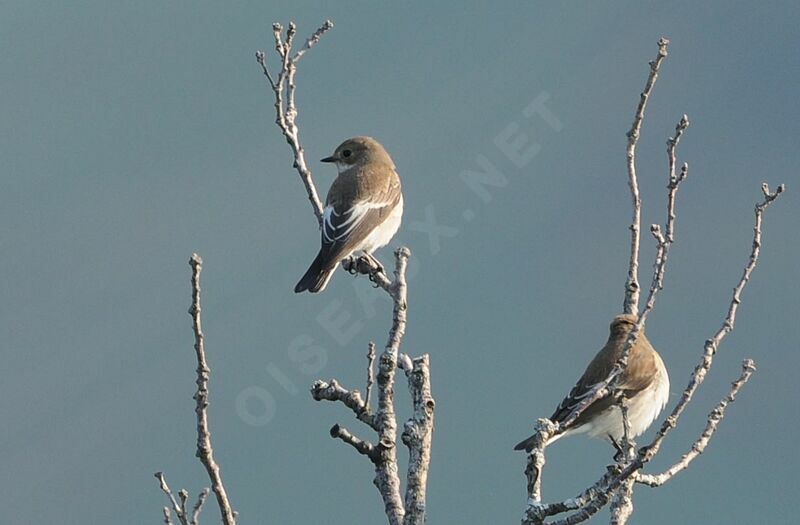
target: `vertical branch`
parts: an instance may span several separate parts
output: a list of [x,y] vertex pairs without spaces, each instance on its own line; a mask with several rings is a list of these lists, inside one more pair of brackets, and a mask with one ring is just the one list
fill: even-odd
[[292,21],[287,29],[285,41],[282,35],[283,27],[278,23],[273,24],[273,32],[275,43],[275,49],[280,59],[280,70],[276,78],[270,73],[265,52],[260,51],[256,52],[256,59],[269,83],[274,95],[275,121],[293,152],[293,166],[297,171],[303,183],[319,226],[321,227],[323,219],[323,205],[313,181],[311,170],[307,166],[299,134],[299,129],[296,123],[298,112],[295,102],[297,63],[308,50],[318,43],[324,33],[333,28],[333,23],[329,19],[314,32],[301,48],[292,56],[292,47],[297,27]]
[[366,390],[366,395],[364,403],[369,411],[371,409],[371,396],[374,383],[374,363],[376,355],[376,350],[374,342],[370,341],[368,348],[367,361],[368,359]]
[[535,426],[533,446],[528,456],[528,460],[525,471],[527,482],[528,503],[522,521],[523,525],[539,525],[548,514],[548,506],[542,503],[542,474],[546,461],[545,451],[548,443],[559,427],[549,419],[543,418],[538,420]]
[[[370,410],[371,391],[373,386],[373,362],[375,358],[374,343],[369,344],[367,375],[367,400],[362,402],[359,395],[342,388],[334,379],[329,382],[317,381],[312,387],[312,397],[317,400],[340,401],[351,409],[359,418],[378,432],[378,441],[375,445],[356,437],[338,424],[331,431],[331,435],[349,444],[362,454],[368,456],[375,466],[374,482],[384,502],[385,513],[391,525],[420,525],[425,524],[427,479],[430,462],[435,403],[431,393],[429,355],[424,355],[414,359],[400,352],[407,321],[407,289],[406,272],[410,251],[403,247],[395,251],[394,281],[389,281],[377,263],[368,257],[352,261],[353,267],[359,272],[370,276],[378,286],[387,292],[393,300],[393,321],[386,347],[379,357],[377,380],[378,396],[377,409],[373,416]],[[395,409],[395,384],[398,367],[406,371],[413,405],[413,414],[403,427],[402,440],[409,450],[409,460],[405,498],[401,499],[401,487],[397,457],[397,417]]]
[[225,525],[236,525],[236,514],[232,509],[222,479],[220,469],[214,458],[208,419],[209,392],[208,387],[211,371],[206,360],[201,320],[200,283],[200,276],[202,269],[202,258],[197,254],[193,254],[190,260],[190,265],[192,269],[192,304],[189,310],[192,319],[195,338],[195,349],[197,360],[197,391],[193,397],[196,401],[197,427],[197,449],[196,454],[205,468],[212,483],[212,489],[215,494],[221,512],[222,520]]
[[[175,513],[181,525],[188,525],[187,518],[169,486],[163,473],[164,472],[157,472],[153,475],[158,479],[160,489],[165,493],[171,503],[172,509]],[[169,507],[164,507],[165,519],[170,516]]]
[[688,174],[688,164],[684,163],[680,174],[676,174],[676,167],[677,157],[676,150],[684,131],[689,127],[689,121],[688,116],[684,114],[679,122],[676,126],[675,135],[667,140],[667,148],[669,171],[667,214],[666,231],[666,241],[671,244],[674,240],[674,223],[676,218],[675,209],[675,202],[678,186],[685,179]]
[[627,400],[624,395],[620,397],[619,404],[618,404],[621,414],[623,428],[622,443],[619,452],[619,463],[632,459],[634,454],[635,443],[631,436],[631,431],[629,415],[629,410]]
[[658,41],[659,51],[657,57],[650,64],[650,73],[645,87],[641,95],[632,126],[628,133],[627,162],[630,189],[633,208],[632,221],[630,226],[631,236],[631,249],[628,274],[625,289],[625,298],[623,306],[624,313],[631,314],[637,314],[640,291],[638,276],[641,219],[641,199],[639,191],[636,169],[636,149],[646,106],[658,75],[661,64],[667,53],[668,40],[663,38]]
[[393,322],[388,341],[384,351],[380,357],[377,381],[379,392],[376,418],[379,439],[377,449],[379,460],[376,464],[376,476],[374,482],[378,488],[384,501],[386,514],[391,525],[402,524],[405,513],[403,502],[400,495],[400,482],[398,471],[396,448],[397,425],[394,404],[394,388],[399,350],[405,331],[407,319],[407,293],[406,270],[411,251],[403,247],[395,251],[396,266],[394,274],[395,278],[390,291],[393,301]]
[[[378,358],[377,389],[377,408],[374,414],[358,392],[345,389],[334,379],[329,382],[318,380],[312,385],[311,392],[313,399],[341,402],[379,435],[376,445],[357,437],[337,424],[331,430],[331,436],[345,442],[370,459],[375,468],[374,482],[384,503],[384,509],[390,525],[421,524],[424,520],[426,484],[433,424],[434,403],[430,393],[430,381],[428,355],[417,358],[406,369],[409,376],[409,385],[414,403],[414,416],[405,426],[403,441],[409,446],[411,458],[409,465],[407,500],[410,510],[408,514],[402,497],[397,456],[397,418],[395,408],[395,383],[399,361],[406,362],[411,360],[399,351],[407,324],[407,289],[406,272],[410,251],[403,247],[395,251],[395,264],[394,281],[389,281],[374,261],[363,259],[359,264],[365,274],[382,276],[375,282],[389,294],[393,301],[393,321],[386,347]],[[368,355],[368,397],[372,387],[372,362],[374,358],[374,345],[370,344]]]
[[199,516],[205,502],[208,496],[210,491],[208,488],[205,488],[199,493],[197,501],[194,506],[192,512],[190,523],[190,525],[199,525]]
[[632,478],[624,481],[621,486],[614,494],[611,502],[610,509],[611,517],[609,521],[610,525],[625,525],[628,521],[633,512],[634,508],[632,499],[633,493],[634,480]]
[[424,525],[426,513],[426,497],[427,479],[430,462],[435,403],[431,392],[429,358],[427,354],[413,360],[412,368],[408,374],[408,382],[413,404],[413,416],[406,422],[402,436],[402,440],[409,450],[409,460],[405,501],[406,514],[403,525]]

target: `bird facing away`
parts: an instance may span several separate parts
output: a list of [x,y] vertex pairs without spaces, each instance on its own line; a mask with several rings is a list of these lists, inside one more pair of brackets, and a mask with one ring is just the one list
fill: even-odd
[[[622,394],[626,399],[631,438],[641,435],[652,423],[667,403],[669,394],[669,380],[666,368],[661,358],[648,341],[642,328],[629,354],[628,365],[619,379],[618,385]],[[615,317],[610,326],[610,334],[607,342],[592,360],[575,386],[557,408],[550,419],[557,423],[564,421],[595,385],[606,379],[624,350],[626,341],[638,318],[631,314],[623,314]],[[572,434],[587,433],[590,437],[607,438],[619,451],[624,432],[621,410],[616,399],[610,395],[593,402],[571,425],[566,431],[552,438],[550,442]],[[533,446],[533,436],[517,444],[515,449],[530,452]]]
[[377,249],[387,244],[399,229],[403,210],[403,199],[400,179],[392,159],[382,145],[373,138],[362,136],[348,139],[338,146],[332,155],[320,161],[335,163],[338,169],[338,175],[327,194],[321,231],[321,249],[311,265],[294,289],[296,293],[307,291],[315,293],[324,290],[339,262],[358,251],[370,256]]

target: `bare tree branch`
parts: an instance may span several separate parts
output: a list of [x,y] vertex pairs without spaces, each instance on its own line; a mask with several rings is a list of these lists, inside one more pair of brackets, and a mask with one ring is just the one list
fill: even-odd
[[170,508],[165,506],[162,510],[163,510],[164,521],[165,525],[173,525],[171,518],[171,513]]
[[336,424],[331,428],[330,433],[331,437],[340,439],[354,448],[360,453],[367,456],[375,462],[376,461],[375,450],[375,446],[369,442],[361,439],[354,435],[349,431],[338,424]]
[[[374,445],[356,436],[337,424],[331,430],[331,436],[347,443],[371,460],[375,466],[375,484],[383,500],[386,514],[391,525],[424,523],[425,495],[433,422],[434,402],[430,392],[429,359],[427,355],[414,359],[407,371],[415,412],[405,427],[403,438],[410,451],[408,482],[405,505],[402,498],[396,448],[397,425],[394,404],[395,378],[399,360],[403,362],[410,359],[399,352],[407,322],[407,289],[406,272],[410,251],[406,248],[399,248],[395,253],[394,280],[382,287],[393,300],[393,321],[386,347],[379,357],[377,378],[378,402],[375,414],[358,392],[345,389],[335,380],[328,382],[318,380],[312,385],[311,392],[315,400],[339,401],[352,410],[357,417],[377,432],[379,440]],[[375,346],[371,344],[368,356],[368,393],[373,385],[372,366]],[[356,259],[354,264],[365,265],[371,271],[384,275],[383,271],[377,272],[371,258]]]
[[654,487],[661,486],[679,472],[686,469],[695,458],[703,453],[724,417],[727,406],[735,401],[737,394],[750,378],[756,369],[754,361],[750,359],[745,359],[742,364],[742,374],[733,382],[729,392],[708,415],[706,427],[701,435],[692,445],[690,451],[683,455],[680,460],[660,474],[644,474],[639,472],[635,477],[635,482]]
[[180,502],[181,512],[183,516],[188,516],[186,508],[186,503],[188,499],[189,495],[188,491],[184,490],[186,489],[181,489],[179,492],[179,496]]
[[[200,276],[202,269],[202,259],[196,252],[190,259],[189,263],[192,270],[192,303],[188,312],[192,318],[195,341],[194,347],[197,360],[197,389],[193,397],[196,402],[195,410],[197,418],[197,446],[196,455],[204,466],[211,481],[224,525],[235,525],[237,514],[230,506],[229,499],[222,480],[220,468],[214,459],[208,415],[210,369],[206,359],[201,319]],[[209,488],[202,489],[189,517],[187,509],[189,494],[186,490],[179,490],[179,504],[169,488],[162,472],[156,472],[155,476],[159,481],[160,487],[169,498],[173,509],[181,525],[198,525],[200,513],[209,494]]]
[[628,314],[638,314],[638,304],[640,291],[638,277],[641,215],[641,202],[636,171],[636,149],[646,106],[656,81],[662,61],[667,55],[668,40],[663,38],[658,41],[659,51],[657,57],[650,64],[650,74],[640,98],[631,129],[628,133],[627,162],[630,189],[633,207],[633,213],[631,227],[631,249],[629,267],[623,311]]
[[427,354],[413,360],[413,367],[408,374],[408,381],[413,403],[413,416],[405,423],[402,439],[409,450],[409,462],[405,502],[406,515],[404,525],[421,525],[425,524],[427,478],[431,452],[432,435],[434,426],[434,413],[435,403],[431,393],[429,359]]
[[199,493],[197,501],[194,506],[192,512],[190,523],[190,525],[199,525],[199,516],[202,510],[204,504],[210,492],[210,488],[205,488]]
[[633,493],[634,479],[628,479],[623,482],[613,495],[610,507],[610,525],[623,525],[628,522],[634,510],[632,497]]
[[714,336],[705,342],[703,360],[698,364],[693,373],[689,384],[684,391],[680,400],[664,423],[652,442],[639,453],[648,462],[658,451],[665,437],[677,424],[679,418],[685,408],[691,400],[694,393],[703,381],[712,364],[714,356],[723,340],[734,328],[736,315],[741,299],[741,294],[749,280],[751,275],[757,264],[760,253],[762,232],[763,214],[767,208],[785,189],[784,185],[780,185],[774,193],[770,192],[768,185],[764,183],[761,188],[765,199],[755,205],[755,216],[754,233],[749,260],[744,269],[743,274],[733,291],[733,295],[721,327]]
[[371,395],[374,382],[374,363],[376,355],[376,348],[374,342],[370,341],[368,348],[367,360],[368,360],[367,372],[366,393],[365,405],[370,409],[371,405]]
[[[667,141],[667,146],[669,173],[666,228],[666,236],[662,233],[659,225],[654,223],[651,227],[651,232],[657,243],[656,255],[653,274],[646,304],[635,327],[629,335],[623,355],[620,376],[626,365],[630,350],[634,345],[640,331],[644,326],[649,313],[653,310],[658,292],[662,290],[670,246],[674,242],[675,204],[679,185],[688,175],[688,164],[684,164],[680,175],[676,175],[675,167],[677,146],[683,133],[689,125],[688,117],[684,115],[676,126],[676,134]],[[627,479],[614,495],[611,502],[611,525],[623,525],[628,522],[633,512],[633,504],[632,500],[634,484],[633,479]],[[625,443],[628,460],[632,458],[634,443],[626,438]],[[657,66],[650,64],[652,68]]]
[[548,443],[560,426],[546,418],[540,418],[534,428],[534,440],[532,448],[528,456],[528,460],[525,471],[527,481],[528,501],[527,508],[523,518],[523,523],[539,523],[541,518],[546,516],[542,509],[542,474],[546,459],[545,451]]
[[[163,472],[156,472],[154,475],[159,482],[160,489],[166,494],[172,506],[172,509],[175,513],[181,525],[188,525],[185,514],[183,512],[181,507],[167,483],[166,479]],[[167,519],[172,520],[169,516],[169,507],[164,507],[165,520]]]
[[192,304],[188,312],[192,318],[195,337],[195,349],[197,360],[197,391],[193,397],[196,401],[197,427],[197,449],[196,454],[205,468],[212,483],[212,489],[215,494],[221,512],[222,520],[225,525],[235,525],[236,518],[223,483],[219,466],[214,459],[208,415],[209,395],[208,385],[211,371],[206,360],[201,320],[200,285],[200,276],[202,269],[202,258],[197,254],[193,254],[190,260],[190,265],[192,269]]
[[407,319],[407,291],[406,272],[410,251],[406,248],[399,248],[395,253],[395,279],[390,288],[393,301],[393,322],[384,352],[380,355],[377,380],[378,388],[378,410],[376,414],[379,440],[377,450],[381,461],[376,466],[376,476],[374,481],[383,499],[387,517],[392,525],[403,523],[405,512],[402,500],[396,453],[396,441],[397,427],[394,400],[395,377],[399,350],[405,331]]
[[315,381],[311,389],[312,396],[314,400],[319,401],[325,400],[330,401],[339,401],[352,410],[358,419],[365,423],[373,429],[378,431],[378,427],[375,417],[372,413],[370,408],[362,398],[360,392],[356,390],[350,391],[340,386],[337,380],[331,379],[330,383],[320,380]]
[[290,23],[284,40],[282,35],[283,27],[278,23],[273,24],[273,33],[275,41],[275,48],[281,60],[277,81],[269,70],[266,55],[263,51],[256,52],[256,58],[274,94],[275,121],[293,152],[294,157],[293,166],[297,171],[303,183],[319,226],[321,227],[323,218],[323,205],[312,178],[312,174],[306,163],[299,135],[299,129],[296,123],[298,113],[295,101],[297,63],[307,51],[311,49],[334,24],[329,19],[314,32],[301,49],[292,55],[292,45],[296,30],[295,22]]

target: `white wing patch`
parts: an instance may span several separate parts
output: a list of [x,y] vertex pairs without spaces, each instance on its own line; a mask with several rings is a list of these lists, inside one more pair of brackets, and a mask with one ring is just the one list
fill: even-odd
[[[364,218],[369,210],[384,207],[388,204],[384,202],[375,202],[363,201],[355,204],[349,209],[340,214],[336,212],[333,206],[329,205],[325,207],[323,217],[323,235],[326,241],[330,243],[340,241],[348,236]],[[343,221],[339,223],[340,217],[348,217]]]

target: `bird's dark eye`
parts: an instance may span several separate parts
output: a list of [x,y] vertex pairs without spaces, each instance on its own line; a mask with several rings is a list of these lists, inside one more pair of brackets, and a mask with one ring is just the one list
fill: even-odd
[[352,152],[348,149],[346,149],[342,151],[342,156],[346,158],[350,157]]

